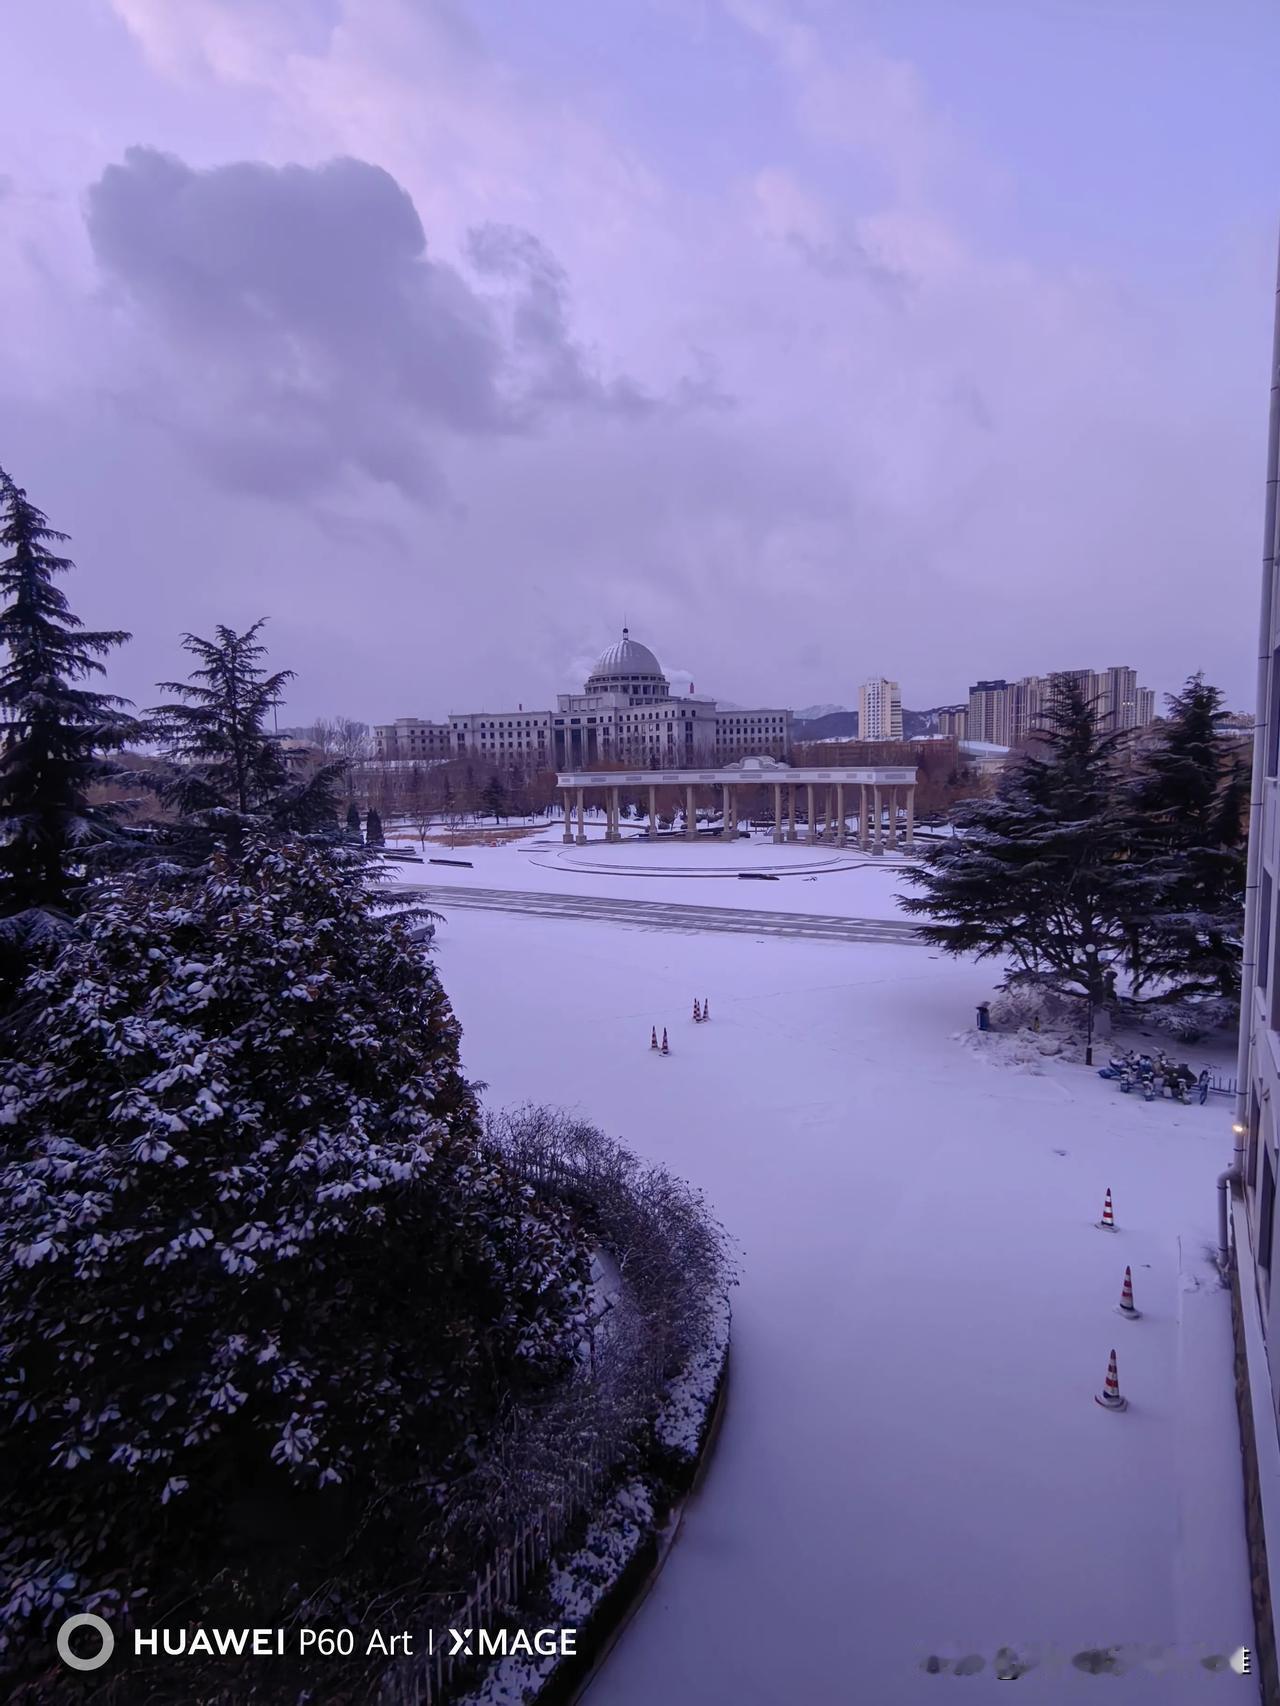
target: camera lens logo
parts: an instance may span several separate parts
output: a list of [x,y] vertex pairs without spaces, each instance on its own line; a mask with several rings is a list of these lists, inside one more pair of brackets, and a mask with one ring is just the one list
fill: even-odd
[[[104,1619],[94,1614],[82,1613],[68,1618],[59,1628],[56,1639],[56,1648],[59,1658],[70,1668],[81,1671],[94,1671],[108,1662],[114,1649],[115,1637],[110,1627]],[[79,1657],[71,1651],[70,1636],[80,1628],[91,1628],[99,1635],[102,1644],[98,1653],[91,1657]]]

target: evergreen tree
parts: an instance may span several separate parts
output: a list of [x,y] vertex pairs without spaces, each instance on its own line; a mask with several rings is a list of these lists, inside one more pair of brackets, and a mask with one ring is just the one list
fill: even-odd
[[1115,757],[1120,736],[1099,734],[1095,709],[1072,678],[1058,677],[1034,746],[1006,766],[993,797],[966,803],[955,812],[956,836],[933,847],[912,873],[920,891],[903,898],[905,910],[925,919],[921,936],[947,953],[1010,958],[1009,983],[1038,983],[1063,993],[1084,994],[1100,1005],[1110,999],[1132,943],[1141,886],[1130,861],[1131,815],[1117,788]]
[[382,847],[385,843],[385,839],[381,817],[379,812],[375,807],[370,807],[367,813],[366,822],[366,844],[371,847]]
[[359,810],[354,800],[349,803],[346,816],[346,823],[348,834],[352,839],[357,841],[361,839],[361,823]]
[[46,1667],[53,1628],[71,1605],[150,1624],[281,1622],[327,1583],[341,1623],[401,1581],[448,1586],[454,1497],[508,1405],[533,1402],[572,1368],[581,1333],[588,1251],[566,1211],[535,1197],[484,1146],[474,1094],[458,1067],[458,1028],[429,957],[369,891],[360,853],[249,833],[235,861],[217,852],[177,907],[160,885],[109,876],[54,967],[38,975],[40,1006],[21,1051],[0,1063],[0,1121],[9,1141],[0,1179],[0,1305],[6,1341],[0,1372],[8,1491],[0,1509],[0,1675],[30,1655]]
[[126,839],[117,821],[120,808],[90,803],[91,788],[119,773],[119,766],[106,756],[138,733],[138,724],[122,712],[123,699],[75,685],[104,671],[101,658],[130,637],[121,631],[86,631],[54,580],[74,565],[53,549],[66,538],[0,469],[0,654],[0,970],[0,1002],[35,945],[67,933],[80,904],[90,858],[121,847]]
[[1168,712],[1139,761],[1133,792],[1136,814],[1132,859],[1147,883],[1142,928],[1134,946],[1135,992],[1163,1001],[1194,995],[1236,995],[1239,988],[1245,881],[1249,776],[1244,759],[1224,747],[1220,729],[1225,717],[1221,692],[1194,674],[1179,693],[1167,697]]
[[281,701],[283,687],[294,675],[289,669],[268,673],[263,662],[267,650],[258,637],[264,623],[261,619],[242,634],[220,624],[211,640],[187,633],[182,644],[200,663],[187,682],[166,682],[159,685],[178,698],[152,710],[153,725],[175,770],[160,782],[160,794],[185,819],[186,839],[204,856],[212,845],[211,831],[236,836],[251,822],[283,831],[324,832],[336,829],[335,789],[347,766],[340,760],[322,767],[300,782],[290,776],[278,741],[267,730],[266,717]]
[[495,824],[507,809],[507,792],[501,780],[495,772],[490,778],[481,795],[481,803],[485,810],[493,814]]

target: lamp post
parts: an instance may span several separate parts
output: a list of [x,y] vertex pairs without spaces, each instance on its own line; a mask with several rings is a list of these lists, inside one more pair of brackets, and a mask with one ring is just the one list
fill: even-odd
[[1093,999],[1091,991],[1087,998],[1087,1033],[1085,1063],[1088,1067],[1093,1065]]

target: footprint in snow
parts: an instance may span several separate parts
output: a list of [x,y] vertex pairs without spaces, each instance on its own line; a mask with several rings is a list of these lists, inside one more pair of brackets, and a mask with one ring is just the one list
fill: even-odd
[[1054,1148],[1053,1153],[1058,1156],[1065,1157],[1069,1154],[1065,1149],[1058,1148]]

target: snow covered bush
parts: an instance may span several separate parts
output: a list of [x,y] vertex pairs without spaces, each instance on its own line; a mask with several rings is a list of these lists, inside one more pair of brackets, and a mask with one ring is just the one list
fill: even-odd
[[0,1072],[0,1319],[0,1397],[9,1492],[0,1515],[0,1661],[16,1686],[32,1678],[26,1652],[68,1605],[146,1620],[278,1623],[327,1583],[327,1603],[365,1604],[392,1585],[454,1570],[449,1502],[507,1407],[563,1381],[581,1341],[588,1256],[570,1209],[538,1198],[484,1139],[472,1087],[459,1071],[458,1028],[430,960],[410,942],[408,922],[380,914],[356,852],[250,841],[239,860],[222,857],[182,892],[116,879],[102,887],[57,963],[29,979],[32,1018]]
[[551,1192],[570,1203],[615,1259],[633,1311],[643,1322],[647,1352],[667,1374],[674,1373],[705,1340],[709,1323],[718,1320],[734,1274],[727,1236],[698,1191],[657,1164],[645,1162],[597,1128],[558,1109],[531,1105],[490,1118],[486,1131],[492,1153],[543,1193]]
[[1197,999],[1190,999],[1142,1008],[1133,1015],[1133,1021],[1160,1031],[1180,1043],[1195,1043],[1219,1031],[1235,1028],[1239,1021],[1239,1003],[1227,997],[1207,996]]
[[[989,1003],[991,1023],[997,1030],[1014,1031],[1040,1023],[1040,1027],[1083,1034],[1086,1026],[1086,1004],[1081,998],[1062,994],[1040,985],[1022,983],[1000,990]],[[1094,1019],[1096,1032],[1102,1014],[1095,1013]]]

